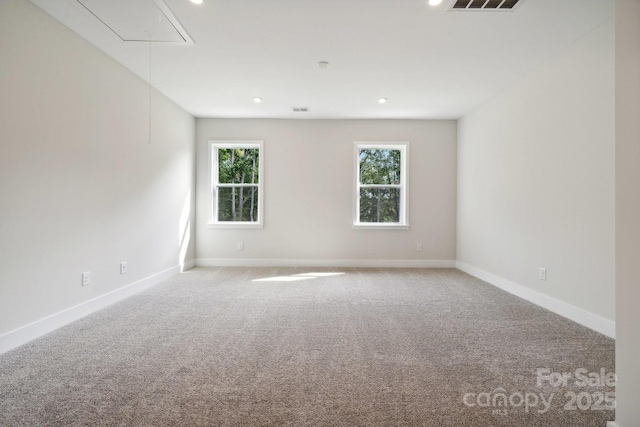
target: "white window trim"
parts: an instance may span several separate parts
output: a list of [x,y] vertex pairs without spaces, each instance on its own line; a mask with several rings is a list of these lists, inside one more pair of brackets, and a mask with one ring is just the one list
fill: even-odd
[[[408,198],[409,190],[409,149],[410,145],[408,141],[400,142],[383,142],[361,141],[355,141],[354,146],[354,184],[353,229],[402,230],[408,230],[410,226],[409,223],[409,202]],[[360,184],[359,180],[360,172],[359,149],[387,149],[400,150],[401,154],[401,170],[400,185],[395,186],[401,188],[400,195],[401,199],[399,216],[400,218],[400,223],[364,223],[359,221],[360,215]],[[383,187],[395,187],[390,184]]]
[[[207,228],[263,228],[264,194],[264,156],[263,141],[255,140],[209,140],[209,190],[208,217]],[[258,193],[258,220],[253,222],[245,221],[218,221],[217,217],[218,207],[218,200],[216,196],[216,186],[218,170],[218,155],[217,150],[220,148],[259,148],[259,172]],[[245,186],[249,187],[255,185],[249,184],[238,184],[237,186]]]

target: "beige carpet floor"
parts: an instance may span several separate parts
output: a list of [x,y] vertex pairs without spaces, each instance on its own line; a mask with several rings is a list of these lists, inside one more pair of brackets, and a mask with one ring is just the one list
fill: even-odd
[[[0,426],[423,426],[488,427],[492,426],[603,427],[615,416],[608,399],[615,388],[595,380],[601,372],[614,372],[614,341],[453,269],[320,269],[320,273],[343,272],[339,275],[317,275],[318,269],[284,268],[197,268],[176,276],[166,282],[0,356]],[[580,381],[582,374],[593,373],[590,385]]]

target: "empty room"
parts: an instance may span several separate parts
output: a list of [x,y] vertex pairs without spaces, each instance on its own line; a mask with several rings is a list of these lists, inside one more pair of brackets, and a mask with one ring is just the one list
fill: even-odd
[[636,427],[640,420],[640,205],[640,0],[0,0],[0,426],[517,426]]

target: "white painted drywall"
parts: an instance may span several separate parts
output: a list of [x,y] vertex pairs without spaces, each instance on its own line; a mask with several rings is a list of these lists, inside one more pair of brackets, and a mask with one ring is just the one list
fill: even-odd
[[[152,91],[151,140],[148,144],[149,91],[147,84],[26,0],[1,0],[0,8],[0,335],[185,262],[194,259],[193,219],[195,142],[195,119],[157,92]],[[81,287],[81,274],[91,270],[92,285]],[[120,261],[128,261],[128,274],[119,275]]]
[[[610,320],[615,317],[614,196],[614,24],[612,19],[591,32],[512,86],[460,120],[458,130],[458,176],[457,257],[458,261]],[[538,280],[539,267],[547,268],[547,281]]]
[[616,268],[616,369],[618,377],[618,384],[616,388],[616,422],[619,427],[636,427],[640,421],[640,348],[640,146],[640,0],[617,0],[616,5]]
[[[269,120],[197,119],[197,247],[199,263],[240,261],[248,265],[258,260],[284,264],[338,260],[344,265],[353,262],[389,260],[419,262],[423,260],[455,260],[456,126],[454,121],[386,120]],[[265,172],[264,229],[207,229],[208,177],[207,141],[212,140],[263,140]],[[410,169],[409,230],[352,230],[353,216],[354,144],[355,140],[370,141],[410,141]],[[423,243],[423,252],[416,252],[417,243]],[[238,251],[238,241],[244,242],[244,251]]]

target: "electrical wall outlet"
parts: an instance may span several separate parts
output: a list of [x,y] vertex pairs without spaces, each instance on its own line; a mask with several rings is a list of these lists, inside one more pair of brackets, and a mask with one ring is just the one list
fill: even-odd
[[546,268],[539,268],[539,279],[545,281],[547,280],[547,272]]
[[418,243],[417,246],[416,251],[418,252],[422,252],[423,248],[423,247],[422,243]]
[[238,242],[238,247],[237,245],[238,251],[243,251],[244,249],[244,243],[242,242]]
[[120,274],[122,275],[127,273],[127,262],[121,262],[120,265]]
[[91,282],[91,273],[89,272],[86,272],[82,273],[82,286],[86,286],[90,284]]

